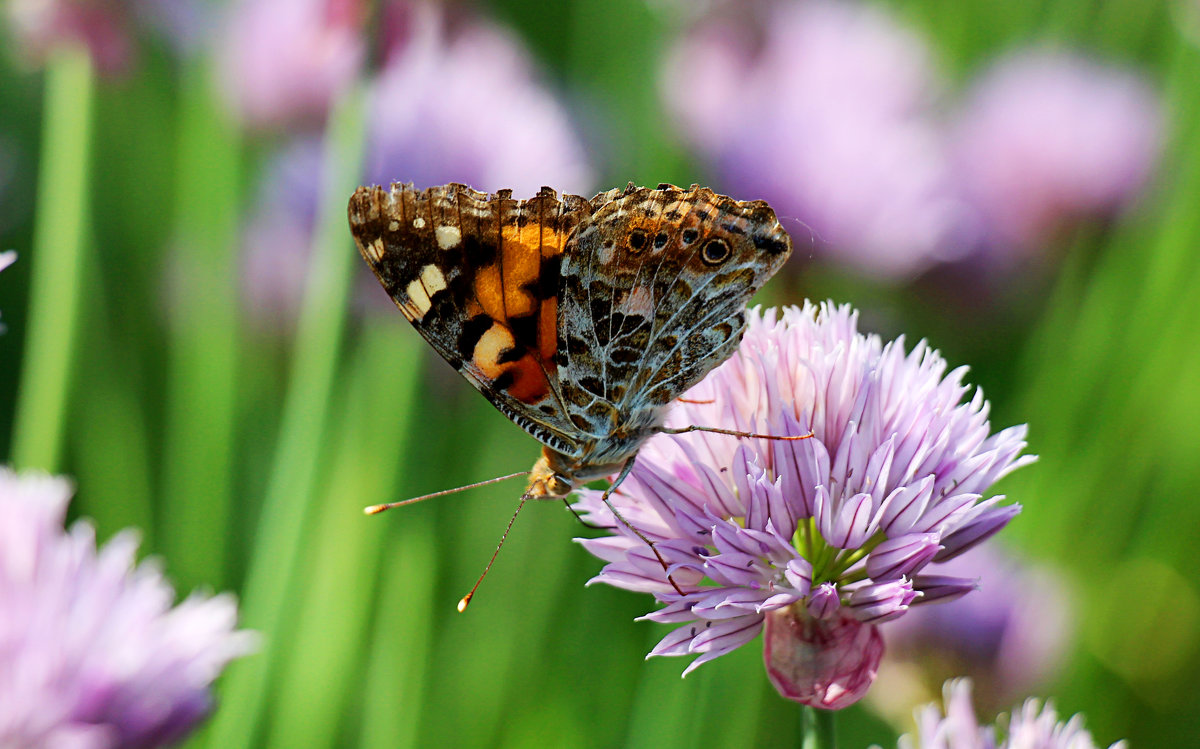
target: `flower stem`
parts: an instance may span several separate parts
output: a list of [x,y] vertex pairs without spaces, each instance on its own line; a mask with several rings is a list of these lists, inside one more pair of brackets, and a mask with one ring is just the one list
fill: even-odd
[[31,286],[26,345],[14,423],[12,461],[19,468],[58,470],[70,387],[74,336],[78,320],[81,269],[88,216],[88,187],[92,113],[93,71],[88,51],[81,46],[67,45],[54,52],[46,68],[41,158],[38,175],[37,202],[31,262]]
[[801,706],[801,749],[836,749],[837,745],[836,738],[835,711],[818,709],[808,706]]

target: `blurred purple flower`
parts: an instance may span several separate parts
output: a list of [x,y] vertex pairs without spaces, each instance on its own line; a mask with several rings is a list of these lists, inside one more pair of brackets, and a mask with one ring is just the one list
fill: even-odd
[[[666,419],[670,426],[700,425],[782,436],[814,435],[799,441],[740,439],[708,433],[652,437],[638,454],[634,468],[611,498],[621,515],[653,542],[670,567],[670,581],[650,548],[600,502],[601,491],[581,490],[577,509],[615,535],[579,542],[608,563],[594,581],[651,594],[666,606],[644,619],[684,625],[668,634],[650,655],[699,655],[684,673],[753,639],[770,613],[786,610],[796,623],[789,630],[812,638],[794,644],[797,649],[812,647],[829,632],[804,622],[853,622],[837,639],[858,667],[847,670],[844,658],[783,657],[789,663],[816,663],[808,672],[814,684],[788,691],[815,695],[814,706],[846,692],[860,698],[874,674],[869,639],[876,625],[900,617],[916,602],[962,596],[974,588],[974,581],[925,573],[928,564],[956,557],[1002,528],[1021,508],[982,495],[997,479],[1034,458],[1021,455],[1026,428],[1020,425],[990,435],[988,405],[978,389],[966,404],[965,367],[946,373],[946,362],[923,342],[905,354],[903,338],[887,344],[857,331],[857,313],[828,304],[748,313],[748,327],[738,352],[680,400]],[[786,652],[786,646],[772,640],[772,651]]]
[[934,108],[937,88],[925,44],[878,8],[853,3],[821,1],[805,3],[766,2],[758,16],[740,9],[704,20],[683,37],[668,56],[662,80],[664,96],[686,134],[715,169],[718,182],[730,193],[768,199],[780,214],[799,218],[815,231],[818,251],[879,278],[911,277],[934,262],[952,257],[951,235],[959,216]]
[[55,47],[69,43],[82,44],[89,52],[96,68],[104,74],[122,73],[132,61],[134,52],[127,10],[124,3],[114,0],[10,0],[6,9],[11,32],[23,57],[35,64],[41,64]]
[[250,321],[264,332],[288,331],[296,319],[304,295],[317,208],[318,190],[322,182],[322,151],[320,139],[309,136],[293,140],[274,154],[264,168],[256,206],[243,232],[241,290]]
[[418,187],[458,181],[487,192],[510,187],[517,197],[532,197],[542,185],[550,185],[560,192],[585,193],[594,189],[592,170],[565,110],[539,81],[521,43],[500,28],[478,19],[464,19],[451,25],[441,7],[423,3],[407,4],[406,34],[389,53],[387,65],[372,89],[371,132],[366,173],[369,182],[387,185],[394,181],[414,182]]
[[226,664],[254,649],[253,633],[235,630],[237,608],[231,596],[191,596],[173,608],[174,592],[153,562],[136,563],[137,536],[126,530],[97,551],[94,530],[84,522],[76,523],[65,535],[61,527],[72,488],[65,479],[43,476],[18,476],[5,467],[0,472],[0,746],[11,747],[149,748],[176,743],[193,730],[214,708],[210,687]]
[[[1027,700],[1007,718],[1002,716],[996,727],[979,725],[972,702],[970,679],[957,679],[946,682],[943,690],[945,713],[936,705],[929,705],[916,713],[918,736],[904,735],[898,742],[899,749],[1096,749],[1097,745],[1083,725],[1082,717],[1077,715],[1062,723],[1049,701],[1043,706],[1033,699]],[[1119,749],[1127,746],[1123,741],[1112,745],[1109,749]]]
[[950,676],[969,675],[984,693],[976,699],[989,710],[999,710],[1042,686],[1063,661],[1072,625],[1067,591],[1061,580],[1048,570],[1021,565],[1014,558],[992,545],[929,569],[933,572],[968,579],[987,578],[978,591],[952,606],[924,606],[887,629],[888,658],[879,679],[889,685],[873,694],[893,713],[906,713],[915,702],[922,701]]
[[131,0],[133,13],[140,25],[150,29],[167,41],[173,50],[186,54],[193,53],[212,41],[219,21],[215,4],[202,0]]
[[1163,132],[1163,111],[1156,93],[1138,74],[1065,54],[1024,50],[1001,59],[975,85],[954,127],[953,162],[971,209],[971,233],[1003,261],[1005,255],[1028,255],[1038,250],[1059,231],[1078,219],[1110,215],[1134,201],[1149,178],[1158,158]]
[[[406,10],[407,34],[399,38],[371,92],[371,130],[366,159],[366,183],[413,182],[421,187],[459,181],[488,192],[511,187],[518,198],[532,197],[544,183],[564,192],[592,192],[592,172],[565,111],[537,81],[534,71],[516,40],[483,20],[466,17],[449,29],[442,9],[428,4],[391,4],[392,10]],[[244,293],[251,318],[268,330],[286,329],[295,317],[304,290],[321,170],[321,145],[315,137],[301,137],[279,151],[266,168],[258,205],[244,233]],[[395,311],[364,264],[360,266],[363,290],[361,298]]]
[[360,32],[363,9],[360,0],[236,0],[230,9],[218,55],[223,89],[234,113],[249,127],[275,128],[307,123],[322,123],[329,107],[339,92],[352,83],[364,60],[365,44]]

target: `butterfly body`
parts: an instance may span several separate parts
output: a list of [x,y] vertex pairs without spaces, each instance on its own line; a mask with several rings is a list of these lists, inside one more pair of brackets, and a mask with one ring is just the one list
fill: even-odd
[[530,477],[529,495],[538,498],[562,498],[582,483],[618,472],[629,463],[645,440],[661,429],[667,405],[732,354],[742,337],[745,307],[751,295],[781,266],[792,250],[789,237],[763,201],[739,202],[697,186],[613,189],[589,200],[544,188],[531,200],[515,201],[508,190],[490,196],[456,183],[417,191],[411,185],[393,184],[390,188],[362,187],[351,198],[348,217],[359,250],[397,306],[430,344],[507,417],[545,445]]

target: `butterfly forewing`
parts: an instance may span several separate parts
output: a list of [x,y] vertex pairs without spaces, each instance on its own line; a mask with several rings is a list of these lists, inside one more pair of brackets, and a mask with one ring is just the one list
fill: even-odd
[[558,383],[556,356],[560,257],[573,226],[590,211],[590,203],[580,198],[560,202],[549,187],[527,202],[514,200],[506,190],[492,197],[455,184],[418,191],[410,185],[393,185],[391,189],[361,187],[351,199],[349,213],[352,230],[361,253],[400,309],[432,347],[513,421],[544,443],[565,453],[575,450],[574,428],[566,420]]

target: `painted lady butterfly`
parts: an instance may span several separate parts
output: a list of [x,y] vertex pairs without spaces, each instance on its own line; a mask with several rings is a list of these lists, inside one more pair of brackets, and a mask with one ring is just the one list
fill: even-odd
[[531,200],[515,201],[508,189],[491,196],[456,183],[419,191],[408,185],[358,188],[349,203],[349,222],[359,250],[398,307],[430,345],[512,421],[544,444],[542,455],[533,468],[525,498],[562,499],[580,484],[629,470],[643,441],[662,430],[666,406],[731,355],[742,337],[746,302],[783,264],[791,252],[790,239],[765,201],[739,202],[695,185],[686,190],[665,183],[652,190],[631,185],[586,199],[544,188]]

